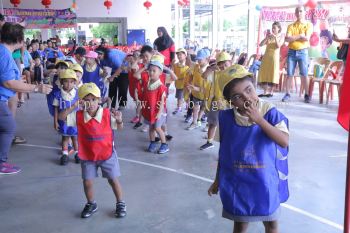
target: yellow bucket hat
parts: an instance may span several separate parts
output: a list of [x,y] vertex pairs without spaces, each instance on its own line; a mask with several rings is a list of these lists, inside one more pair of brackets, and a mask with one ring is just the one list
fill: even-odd
[[80,65],[76,63],[77,64],[72,64],[70,65],[70,69],[75,70],[73,71],[79,72],[83,74],[83,68],[80,66],[82,65]]
[[178,53],[183,52],[187,57],[187,52],[184,48],[180,48],[175,52]]
[[70,64],[67,62],[63,60],[58,60],[55,62],[55,66],[56,66],[61,63],[67,65],[65,66],[70,67]]
[[248,76],[253,76],[253,74],[247,71],[243,66],[236,64],[235,64],[231,66],[224,71],[223,71],[222,75],[218,80],[218,85],[220,89],[220,90],[222,93],[224,89],[227,84],[234,79],[239,79]]
[[162,63],[160,64],[164,64],[164,56],[159,54],[154,55],[152,56],[150,61],[156,61]]
[[62,79],[75,79],[77,82],[78,80],[77,76],[74,70],[70,69],[65,69],[67,70],[62,71],[60,74],[59,78]]
[[82,99],[86,96],[90,94],[91,94],[96,97],[100,98],[101,96],[100,90],[96,85],[95,83],[89,82],[91,83],[86,83],[81,86],[78,91],[78,95],[80,99]]
[[217,64],[218,63],[224,61],[230,61],[232,59],[230,55],[226,52],[220,52],[216,57]]

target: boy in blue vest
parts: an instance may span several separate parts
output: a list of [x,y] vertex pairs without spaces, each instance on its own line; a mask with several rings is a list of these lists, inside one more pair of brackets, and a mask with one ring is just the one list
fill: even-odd
[[231,107],[230,109],[219,112],[219,126],[216,139],[220,142],[219,157],[216,179],[208,191],[208,195],[217,194],[219,190],[223,208],[223,217],[234,221],[234,233],[246,233],[249,222],[263,221],[266,233],[279,233],[277,220],[280,213],[280,203],[287,201],[289,196],[288,187],[288,165],[287,160],[289,135],[288,124],[288,119],[271,104],[258,98],[252,80],[252,75],[243,66],[235,64],[226,69],[217,84]]
[[[120,218],[126,216],[126,205],[122,198],[122,188],[117,178],[121,175],[116,151],[114,145],[113,134],[113,130],[119,130],[123,128],[122,113],[114,110],[112,112],[107,108],[100,107],[99,104],[101,97],[100,89],[93,83],[86,83],[81,86],[78,91],[80,102],[72,107],[63,111],[59,115],[59,119],[66,120],[68,126],[76,126],[78,130],[79,156],[81,160],[82,174],[85,196],[86,194],[87,202],[81,214],[81,218],[87,218],[97,211],[97,205],[94,199],[93,184],[93,179],[98,176],[97,173],[98,168],[101,168],[102,176],[107,179],[112,188],[116,198],[116,206],[115,217]],[[81,109],[75,114],[69,114],[80,105]]]

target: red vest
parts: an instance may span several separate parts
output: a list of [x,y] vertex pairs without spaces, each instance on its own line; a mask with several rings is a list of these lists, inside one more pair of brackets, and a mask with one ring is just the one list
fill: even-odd
[[[153,125],[157,121],[156,117],[158,113],[161,106],[160,105],[162,96],[166,91],[167,88],[163,85],[159,86],[157,89],[153,90],[148,90],[147,85],[148,84],[145,84],[143,89],[142,116]],[[164,103],[164,111],[166,111],[166,100]]]
[[76,121],[77,123],[78,135],[79,155],[80,159],[85,160],[96,161],[107,160],[111,157],[113,148],[113,132],[111,128],[110,112],[109,109],[103,109],[103,114],[101,124],[96,119],[92,118],[86,123],[84,123],[84,114],[82,110],[78,111],[76,114]]

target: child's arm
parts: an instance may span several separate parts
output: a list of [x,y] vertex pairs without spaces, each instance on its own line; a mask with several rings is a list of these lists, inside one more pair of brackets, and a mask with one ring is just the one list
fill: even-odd
[[166,95],[166,93],[164,92],[161,98],[161,100],[158,106],[159,110],[157,114],[156,119],[159,119],[164,110],[164,106]]
[[259,125],[262,129],[267,135],[269,137],[279,145],[283,148],[287,147],[289,143],[289,136],[287,133],[283,132],[272,125],[267,121],[263,118],[263,116],[259,113],[258,108],[255,104],[250,104],[250,105],[245,111],[246,114],[252,122],[254,122]]
[[134,73],[134,77],[139,80],[141,80],[141,76],[142,72],[146,70],[146,67],[144,67],[140,69],[135,72]]
[[58,108],[56,105],[54,108],[54,128],[57,132],[59,130],[58,119]]
[[43,84],[44,76],[44,70],[42,65],[40,65],[41,72],[40,76],[41,74],[41,80],[43,81],[41,81]]
[[178,79],[178,78],[172,69],[167,68],[169,67],[164,66],[164,70],[168,72],[169,72],[170,77],[172,81],[174,81]]
[[119,111],[117,111],[113,109],[111,111],[111,116],[115,119],[115,123],[117,126],[117,130],[119,130],[123,129],[122,113]]
[[214,194],[217,194],[219,190],[219,171],[220,167],[219,166],[219,162],[218,162],[216,174],[215,180],[214,181],[208,190],[208,195],[211,196]]
[[[77,101],[69,108],[67,108],[62,111],[58,113],[58,119],[63,121],[66,120],[67,116],[75,110],[79,105],[80,103],[81,105],[81,101]],[[82,106],[84,106],[83,104]]]

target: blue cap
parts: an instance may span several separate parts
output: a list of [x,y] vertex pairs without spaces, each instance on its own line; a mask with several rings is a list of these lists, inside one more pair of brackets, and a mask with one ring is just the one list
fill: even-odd
[[163,64],[159,61],[155,60],[151,60],[149,64],[150,65],[156,66],[159,67],[163,72]]
[[197,52],[196,59],[196,60],[200,60],[205,59],[209,57],[210,57],[210,51],[207,49],[201,49]]

